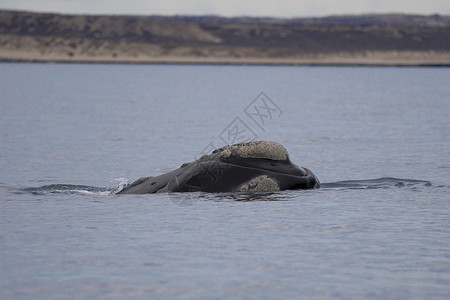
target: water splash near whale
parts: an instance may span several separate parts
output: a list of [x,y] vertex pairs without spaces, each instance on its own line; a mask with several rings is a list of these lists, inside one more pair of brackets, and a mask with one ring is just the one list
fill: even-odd
[[64,184],[52,184],[50,185],[46,185],[38,187],[31,187],[22,189],[22,191],[26,193],[30,193],[34,195],[82,195],[93,196],[91,195],[105,196],[115,194],[113,193],[119,189],[117,188],[109,188],[89,186],[84,185]]

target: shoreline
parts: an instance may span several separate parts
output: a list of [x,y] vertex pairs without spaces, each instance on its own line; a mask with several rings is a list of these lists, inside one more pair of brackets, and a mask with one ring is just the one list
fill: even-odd
[[344,16],[330,20],[326,18],[270,21],[265,19],[239,18],[235,19],[202,17],[149,17],[66,15],[12,11],[0,11],[0,61],[23,62],[153,64],[256,65],[393,66],[450,66],[450,17],[442,16],[379,15]]
[[83,63],[158,64],[282,65],[357,66],[450,66],[450,16],[378,15],[344,16],[331,19],[326,18],[270,21],[265,19],[239,18],[235,19],[202,17],[155,17],[64,15],[0,10],[0,61]]
[[64,63],[87,64],[157,64],[180,65],[239,65],[272,66],[383,66],[428,67],[446,67],[450,66],[450,53],[446,53],[439,57],[433,59],[419,58],[412,59],[404,57],[379,57],[373,58],[357,56],[352,57],[348,56],[346,57],[332,56],[316,58],[237,58],[222,57],[220,58],[214,57],[144,57],[139,58],[133,57],[120,58],[102,57],[78,57],[74,58],[60,57],[45,57],[45,58],[33,56],[21,57],[4,57],[0,56],[0,63]]

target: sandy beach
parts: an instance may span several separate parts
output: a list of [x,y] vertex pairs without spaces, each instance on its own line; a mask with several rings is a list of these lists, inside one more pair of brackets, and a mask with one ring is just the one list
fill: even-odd
[[359,53],[356,54],[346,53],[330,55],[321,55],[306,57],[266,58],[243,57],[239,58],[233,57],[200,57],[178,56],[138,56],[134,57],[122,56],[111,57],[110,55],[86,56],[71,56],[48,54],[44,55],[31,51],[22,53],[15,51],[0,51],[0,61],[11,62],[37,62],[60,63],[109,63],[154,64],[217,64],[272,65],[369,65],[402,66],[446,66],[450,65],[450,53],[446,52],[441,53],[431,52],[381,52]]

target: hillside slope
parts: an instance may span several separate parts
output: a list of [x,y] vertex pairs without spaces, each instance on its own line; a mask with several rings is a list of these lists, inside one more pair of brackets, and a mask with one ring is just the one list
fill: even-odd
[[191,63],[238,63],[317,64],[450,64],[450,17],[440,16],[378,15],[354,16],[342,16],[322,18],[287,19],[259,18],[225,18],[210,16],[197,17],[181,16],[170,17],[61,15],[10,11],[0,11],[0,60],[99,62],[168,62]]

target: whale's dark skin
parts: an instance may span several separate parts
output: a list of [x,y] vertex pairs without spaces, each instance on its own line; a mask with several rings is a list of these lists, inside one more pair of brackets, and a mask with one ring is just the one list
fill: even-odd
[[[212,154],[203,156],[194,162],[184,164],[179,168],[168,173],[153,177],[146,177],[139,179],[119,192],[117,194],[139,194],[169,192],[193,192],[197,191],[206,192],[266,192],[283,190],[319,188],[320,182],[311,171],[305,168],[299,167],[291,162],[286,150],[279,144],[272,142],[251,142],[237,144],[216,149]],[[256,155],[245,153],[239,149],[246,149],[252,151],[252,145],[257,145],[259,151]],[[270,150],[270,146],[275,146],[276,150]],[[264,153],[266,144],[269,150]],[[282,150],[286,151],[285,156]]]

